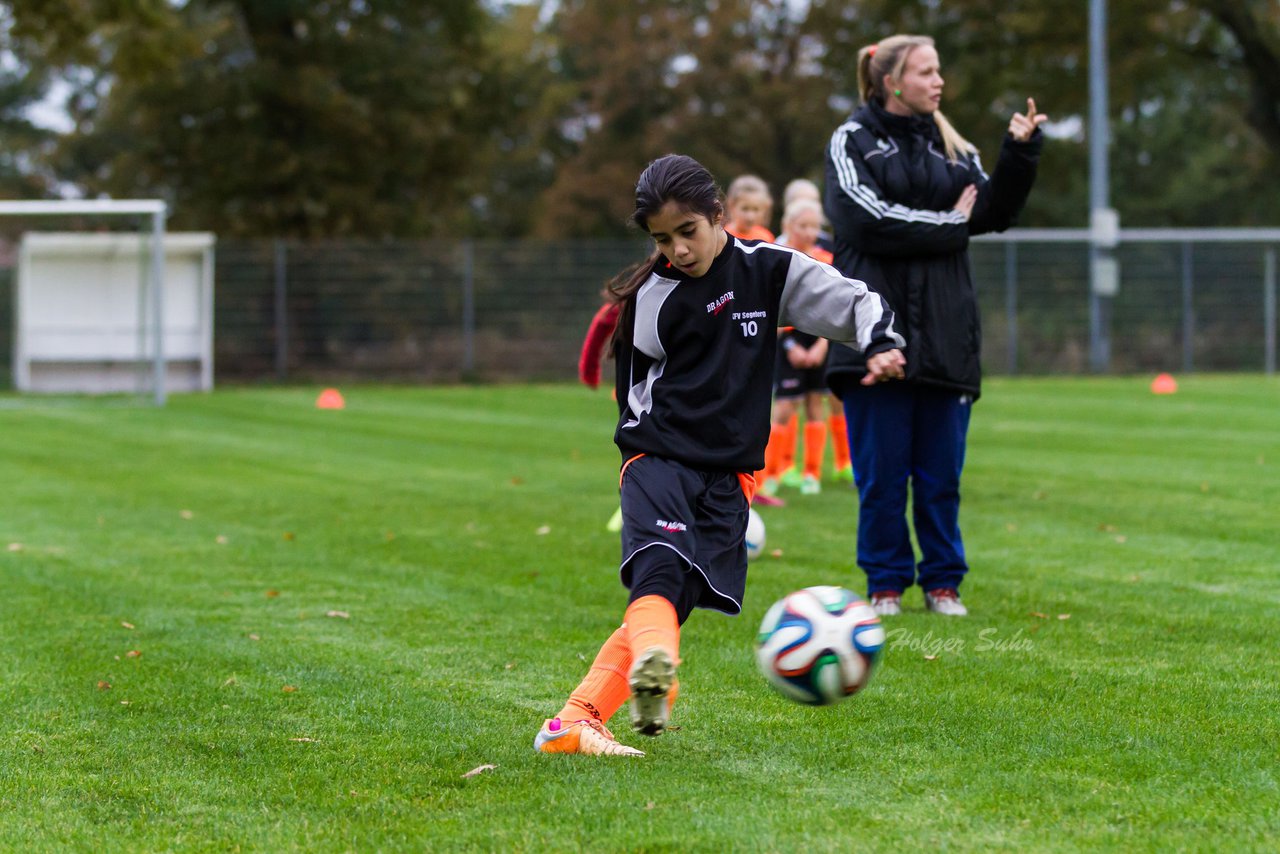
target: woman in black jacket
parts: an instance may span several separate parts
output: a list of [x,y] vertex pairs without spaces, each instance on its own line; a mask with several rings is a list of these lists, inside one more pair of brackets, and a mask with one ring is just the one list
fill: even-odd
[[[967,613],[957,590],[968,568],[958,523],[959,493],[970,407],[980,394],[980,327],[967,250],[970,235],[1007,229],[1023,206],[1032,185],[1042,141],[1039,125],[1046,120],[1029,98],[1027,114],[1014,113],[993,174],[984,174],[975,150],[938,111],[943,83],[932,38],[897,34],[858,52],[858,79],[862,105],[834,132],[826,154],[826,209],[835,237],[834,265],[847,276],[865,281],[883,295],[893,310],[907,342],[905,383],[861,386],[865,358],[844,345],[832,346],[827,382],[844,403],[860,500],[857,558],[868,578],[868,593],[878,614],[899,614],[902,591],[916,582],[924,589],[926,608],[957,617]],[[911,486],[913,520],[922,555],[917,567],[906,520],[908,482]]]

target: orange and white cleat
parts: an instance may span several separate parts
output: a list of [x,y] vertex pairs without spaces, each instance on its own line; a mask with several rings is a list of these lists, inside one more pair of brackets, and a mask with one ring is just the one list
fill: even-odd
[[644,752],[618,742],[610,731],[601,722],[590,720],[564,722],[559,718],[547,719],[535,739],[534,748],[537,752],[613,756],[645,756]]

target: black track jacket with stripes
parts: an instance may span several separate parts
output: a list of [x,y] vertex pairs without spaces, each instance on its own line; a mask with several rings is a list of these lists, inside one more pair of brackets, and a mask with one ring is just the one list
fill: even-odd
[[[1008,229],[1022,208],[1034,182],[1042,139],[1039,129],[1025,144],[1005,135],[994,173],[987,177],[976,154],[964,154],[955,164],[946,160],[941,134],[931,116],[904,117],[890,114],[875,102],[861,106],[832,136],[826,155],[825,207],[835,238],[834,265],[846,275],[869,282],[887,301],[897,316],[898,330],[906,337],[906,379],[977,396],[980,392],[980,323],[967,250],[970,235]],[[827,381],[838,395],[865,374],[864,357],[847,347],[832,346]],[[977,185],[978,198],[968,222],[952,208],[967,184]]]
[[614,438],[625,460],[642,453],[665,457],[704,471],[753,472],[762,468],[768,435],[778,326],[786,325],[839,341],[850,341],[868,356],[903,346],[886,303],[862,282],[843,277],[837,270],[787,246],[730,237],[704,276],[690,279],[659,256],[647,279],[622,311],[616,354],[616,392],[621,416]]

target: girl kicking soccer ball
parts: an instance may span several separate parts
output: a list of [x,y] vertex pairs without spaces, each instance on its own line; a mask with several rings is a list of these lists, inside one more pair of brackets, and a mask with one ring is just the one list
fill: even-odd
[[621,308],[613,345],[620,416],[614,439],[621,451],[622,582],[631,592],[623,623],[604,644],[586,676],[557,715],[547,720],[533,742],[537,751],[639,757],[643,752],[617,742],[605,725],[630,696],[633,728],[647,736],[663,733],[676,695],[680,627],[696,606],[738,615],[748,572],[744,536],[755,483],[750,473],[761,469],[768,435],[777,328],[786,324],[833,340],[853,342],[866,355],[867,385],[902,377],[905,363],[889,306],[862,282],[842,277],[835,269],[791,248],[730,237],[723,228],[724,207],[712,174],[689,156],[671,155],[650,163],[638,180],[633,222],[651,235],[657,248],[648,260],[610,282],[609,293]]

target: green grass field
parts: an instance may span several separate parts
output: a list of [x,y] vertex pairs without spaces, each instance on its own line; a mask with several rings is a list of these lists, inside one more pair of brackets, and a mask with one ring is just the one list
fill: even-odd
[[865,589],[853,562],[856,497],[845,487],[764,511],[772,555],[753,564],[742,618],[699,611],[684,628],[678,730],[642,744],[617,717],[619,737],[650,752],[640,761],[535,755],[530,742],[620,619],[626,596],[616,579],[617,538],[604,530],[617,498],[612,402],[577,386],[347,389],[346,411],[315,411],[316,389],[247,389],[173,398],[163,411],[128,401],[0,397],[0,716],[0,850],[549,850],[642,851],[1059,850],[1275,850],[1280,847],[1280,708],[1276,672],[1280,588],[1280,381],[1256,376],[1185,377],[1178,395],[1153,397],[1142,378],[991,381],[974,414],[962,514],[972,571],[963,589],[972,616],[958,621],[924,613],[918,589],[909,592],[879,670],[865,692],[836,708],[806,709],[773,694],[753,668],[752,639],[765,608],[790,589],[824,582]]

